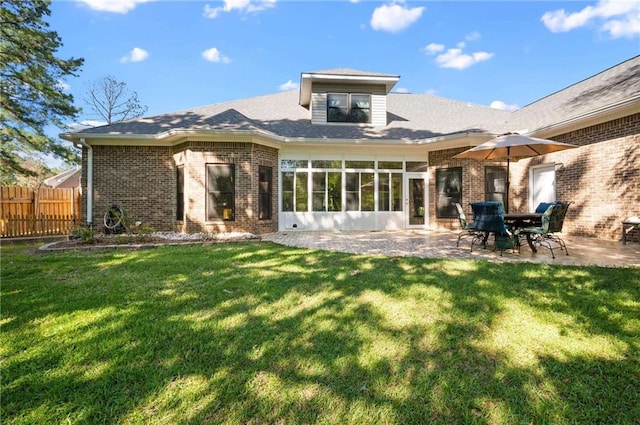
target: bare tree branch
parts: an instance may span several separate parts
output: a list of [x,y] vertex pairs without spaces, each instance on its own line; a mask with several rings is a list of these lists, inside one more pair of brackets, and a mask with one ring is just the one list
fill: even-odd
[[89,87],[86,94],[85,101],[96,117],[110,124],[130,119],[138,118],[146,112],[148,108],[140,103],[137,92],[129,92],[126,83],[118,81],[112,76],[106,76],[100,80],[92,82]]

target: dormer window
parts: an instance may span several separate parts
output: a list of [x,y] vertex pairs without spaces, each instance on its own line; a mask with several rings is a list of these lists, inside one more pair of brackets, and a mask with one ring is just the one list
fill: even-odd
[[337,93],[329,93],[327,96],[327,122],[371,123],[371,95],[367,94]]

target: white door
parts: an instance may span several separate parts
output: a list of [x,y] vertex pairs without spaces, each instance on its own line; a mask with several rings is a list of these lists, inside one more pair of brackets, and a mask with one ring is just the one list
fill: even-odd
[[540,202],[555,202],[556,198],[555,181],[556,181],[555,168],[555,164],[532,167],[530,170],[530,210],[533,211]]
[[428,186],[426,173],[405,173],[405,228],[426,228],[428,224],[427,195],[427,190]]

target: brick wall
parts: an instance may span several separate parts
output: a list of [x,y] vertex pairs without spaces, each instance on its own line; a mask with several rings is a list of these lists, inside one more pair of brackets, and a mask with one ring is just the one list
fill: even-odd
[[[510,168],[510,211],[529,211],[529,168],[543,164],[557,164],[556,181],[556,199],[574,202],[569,209],[563,228],[565,234],[586,236],[619,241],[621,237],[621,221],[632,215],[640,215],[640,113],[552,137],[553,140],[578,145],[578,148],[512,162]],[[506,161],[488,161],[458,160],[450,158],[465,148],[429,152],[429,193],[431,221],[432,227],[457,229],[459,225],[457,219],[437,219],[435,215],[435,168],[463,166],[463,196],[462,205],[467,215],[472,216],[468,202],[484,200],[484,165],[506,165]]]
[[[176,147],[176,163],[183,163],[185,167],[185,221],[179,225],[180,230],[188,232],[248,232],[257,234],[277,231],[277,150],[250,143],[232,142],[189,142]],[[215,163],[228,164],[235,164],[235,216],[233,221],[217,220],[207,221],[206,204],[207,199],[206,188],[206,165]],[[273,211],[272,220],[258,220],[258,175],[260,165],[273,167]]]
[[[467,148],[452,149],[429,152],[429,208],[430,226],[433,228],[457,229],[460,227],[458,219],[444,218],[436,218],[436,204],[437,200],[436,189],[436,170],[441,168],[462,167],[462,200],[461,205],[467,217],[473,217],[469,203],[471,202],[484,200],[484,164],[480,161],[464,159],[452,159],[453,156],[466,150]],[[487,162],[487,164],[495,165],[495,162]]]
[[[93,151],[94,175],[94,206],[93,221],[97,230],[102,230],[104,214],[112,203],[122,206],[130,222],[141,221],[143,225],[162,231],[207,232],[247,232],[258,234],[276,231],[278,227],[277,218],[277,150],[251,143],[221,142],[189,142],[173,147],[124,146],[94,146]],[[211,163],[235,164],[236,179],[235,221],[206,221],[206,165]],[[260,165],[273,167],[273,179],[272,220],[258,220],[258,169]],[[183,165],[185,174],[185,221],[176,221],[176,165]],[[86,170],[86,148],[83,152],[83,170]],[[87,193],[85,175],[83,181],[83,193]],[[86,202],[82,209],[86,215]]]
[[[141,221],[142,225],[165,231],[173,230],[173,222],[166,217],[175,217],[176,199],[175,171],[170,147],[126,146],[93,146],[93,223],[97,231],[103,229],[103,217],[112,204],[117,204],[122,207],[129,222]],[[87,193],[86,162],[86,147],[83,151],[83,176],[82,181],[83,193]],[[86,218],[86,201],[82,207]]]
[[620,240],[621,236],[623,219],[633,215],[640,216],[640,113],[553,137],[553,140],[578,145],[578,148],[520,161],[517,177],[521,183],[521,197],[528,197],[529,178],[527,167],[543,164],[559,163],[556,174],[556,199],[574,202],[568,211],[563,232],[570,234],[595,237],[603,239]]

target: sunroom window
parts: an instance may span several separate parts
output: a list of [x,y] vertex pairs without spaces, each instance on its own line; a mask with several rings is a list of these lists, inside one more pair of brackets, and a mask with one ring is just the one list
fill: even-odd
[[371,96],[367,94],[335,93],[331,93],[327,95],[327,122],[340,122],[363,123],[369,123],[371,120]]

